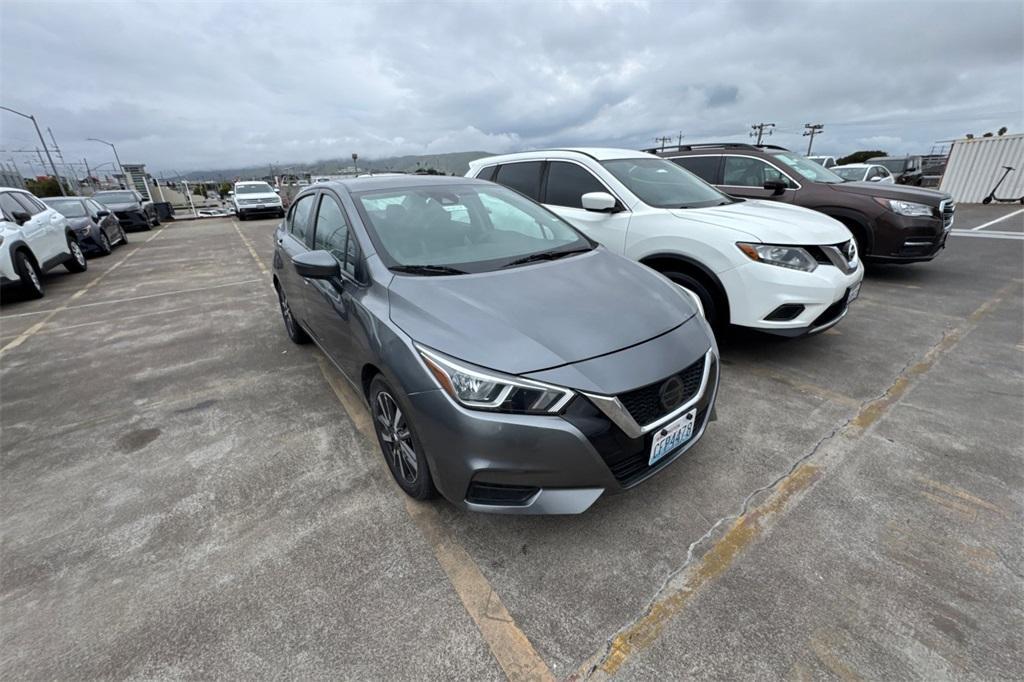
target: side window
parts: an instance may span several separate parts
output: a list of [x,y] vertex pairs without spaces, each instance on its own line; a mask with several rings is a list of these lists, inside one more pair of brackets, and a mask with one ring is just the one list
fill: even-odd
[[496,182],[518,191],[530,198],[539,201],[541,172],[543,162],[538,161],[505,164],[499,167],[496,176]]
[[493,180],[496,169],[497,171],[497,166],[489,166],[482,169],[476,176],[478,179],[490,181]]
[[606,188],[586,169],[575,164],[567,162],[554,161],[549,164],[546,192],[544,203],[567,207],[582,208],[581,198],[583,194],[591,192],[607,192]]
[[310,215],[312,210],[315,194],[307,194],[296,201],[292,207],[289,215],[287,228],[289,233],[296,239],[306,245],[307,239],[309,229]]
[[794,187],[793,183],[777,169],[762,160],[750,157],[726,156],[725,158],[722,184],[729,186],[762,187],[767,180],[783,180],[789,188]]
[[42,212],[47,208],[43,204],[27,193],[21,192],[10,193],[18,203],[21,204],[23,210],[27,212],[31,215],[35,215]]
[[314,249],[328,251],[337,259],[344,270],[353,275],[355,274],[355,267],[358,251],[354,239],[350,233],[349,225],[344,213],[335,198],[325,193],[322,197],[317,217],[314,238]]
[[101,211],[106,210],[99,204],[95,201],[90,199],[86,202],[89,209],[91,215],[95,216]]
[[0,195],[0,210],[2,208],[3,216],[6,220],[13,221],[13,213],[24,211],[24,208],[13,198],[12,193],[2,192]]
[[674,162],[710,184],[718,184],[718,169],[721,158],[720,156],[694,156],[670,159]]

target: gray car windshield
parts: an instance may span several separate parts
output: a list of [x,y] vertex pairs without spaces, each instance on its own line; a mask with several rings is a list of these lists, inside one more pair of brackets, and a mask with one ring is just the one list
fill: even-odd
[[859,181],[863,180],[867,169],[863,168],[833,168],[832,171],[841,178],[847,181]]
[[844,179],[819,164],[812,161],[807,158],[791,152],[776,152],[771,155],[779,161],[788,166],[805,178],[811,181],[832,184],[844,182]]
[[97,193],[93,198],[103,203],[112,204],[137,203],[138,199],[135,194],[129,191],[116,192]]
[[648,158],[631,158],[603,161],[602,165],[648,206],[659,208],[696,208],[721,205],[733,203],[732,199],[693,174],[674,163],[662,159]]
[[536,261],[565,257],[594,248],[594,244],[561,219],[537,204],[515,192],[499,186],[480,185],[417,187],[357,194],[360,211],[386,264],[393,270],[425,275],[489,271]]
[[263,194],[270,193],[274,193],[274,189],[267,183],[236,185],[235,190],[237,194],[254,194],[258,193]]
[[68,218],[75,218],[86,217],[87,214],[81,201],[77,200],[69,200],[51,199],[44,202],[64,216]]

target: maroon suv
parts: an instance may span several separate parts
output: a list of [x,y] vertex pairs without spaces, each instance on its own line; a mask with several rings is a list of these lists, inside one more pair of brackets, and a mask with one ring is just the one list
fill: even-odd
[[866,261],[897,262],[917,262],[932,260],[944,246],[953,223],[955,206],[950,194],[932,190],[867,182],[847,182],[834,173],[798,154],[778,146],[720,143],[684,145],[675,148],[646,150],[671,160],[731,195],[745,198],[783,201],[822,212],[845,224],[857,240],[859,252]]

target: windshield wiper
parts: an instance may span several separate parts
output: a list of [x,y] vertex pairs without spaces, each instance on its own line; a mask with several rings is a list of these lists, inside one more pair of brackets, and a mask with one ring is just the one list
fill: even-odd
[[397,265],[391,268],[390,271],[411,274],[415,274],[428,276],[445,275],[456,275],[469,274],[465,271],[451,267],[442,265],[421,264],[423,265]]
[[507,268],[539,261],[550,260],[555,260],[570,255],[587,252],[591,250],[590,248],[579,248],[560,251],[545,251],[532,254],[523,257],[509,262],[502,266],[502,268]]

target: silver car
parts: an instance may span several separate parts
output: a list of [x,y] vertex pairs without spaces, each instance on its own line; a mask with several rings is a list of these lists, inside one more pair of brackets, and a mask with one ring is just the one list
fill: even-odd
[[689,295],[652,270],[607,251],[548,210],[512,190],[485,181],[431,176],[368,177],[315,185],[299,193],[277,231],[272,275],[287,333],[296,344],[314,340],[367,401],[382,451],[395,480],[410,495],[421,500],[439,492],[454,504],[471,510],[506,513],[580,513],[601,496],[631,488],[666,467],[699,440],[712,416],[719,376],[718,350],[709,327]]

